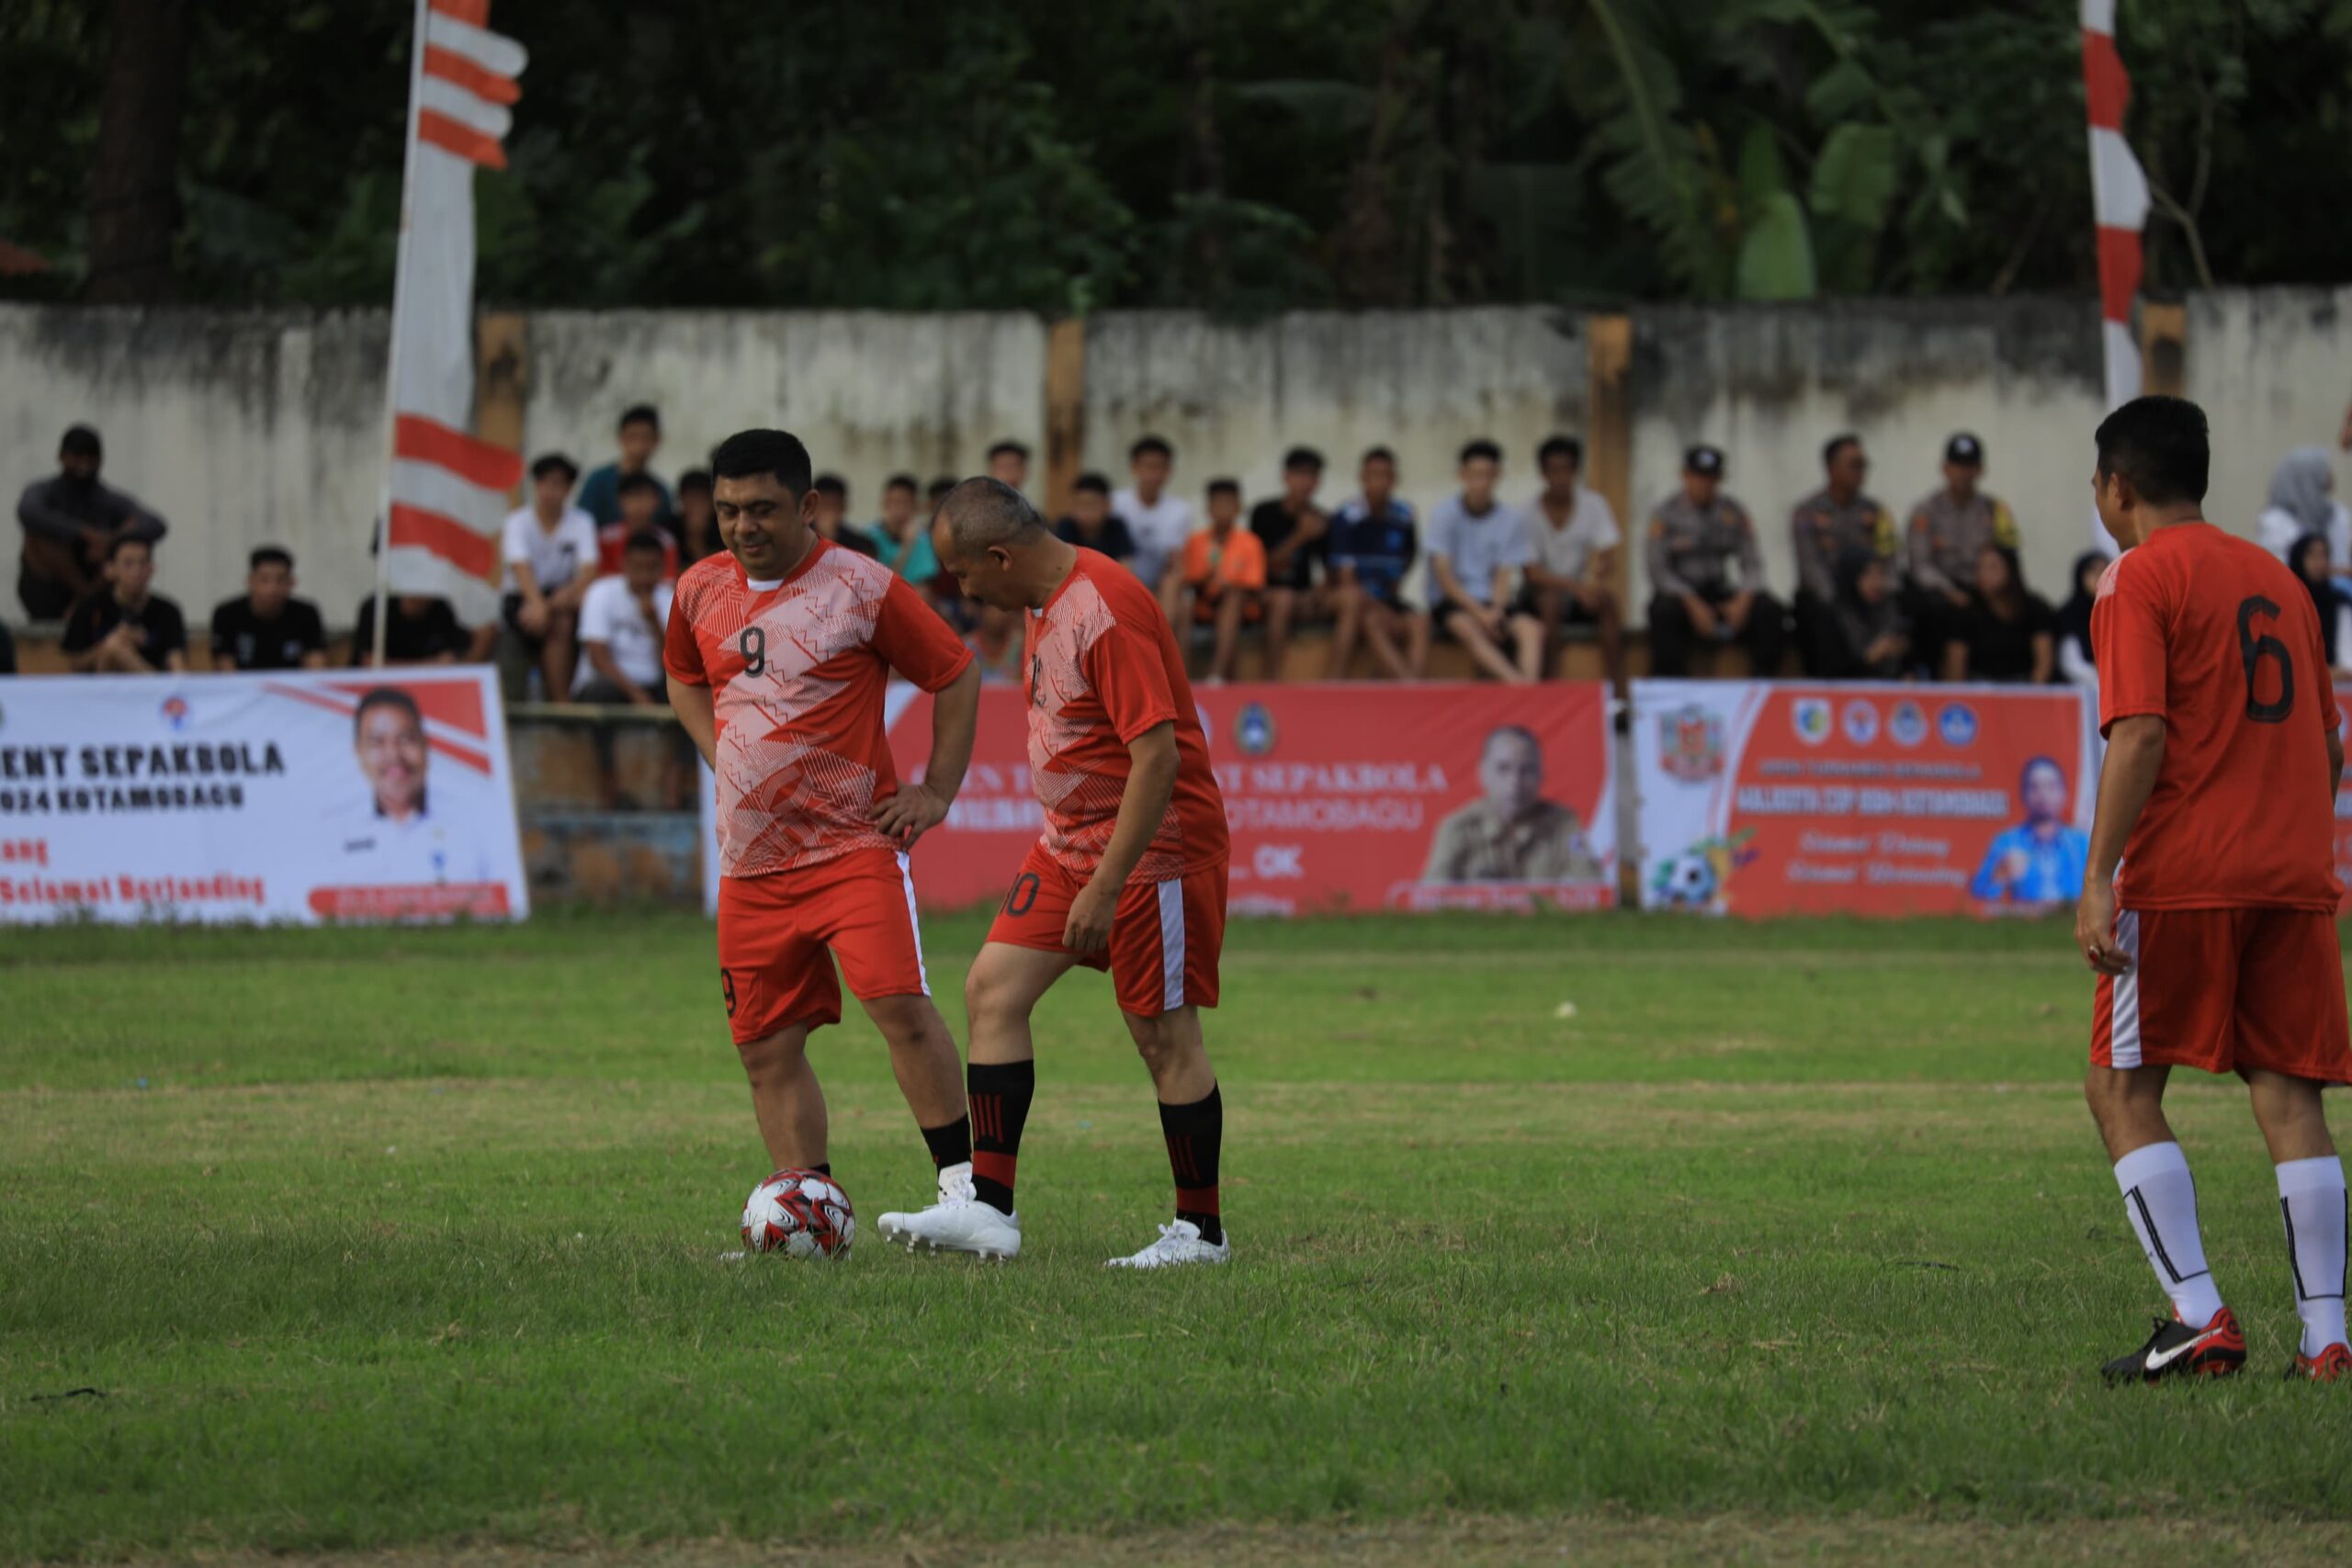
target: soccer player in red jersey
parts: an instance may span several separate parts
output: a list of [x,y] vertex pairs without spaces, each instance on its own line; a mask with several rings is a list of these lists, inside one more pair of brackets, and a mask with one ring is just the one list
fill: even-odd
[[881,1216],[885,1237],[1011,1258],[1021,1245],[1013,1201],[1015,1156],[1035,1087],[1030,1013],[1046,990],[1075,965],[1109,969],[1122,1017],[1153,1079],[1175,1187],[1175,1216],[1150,1246],[1111,1265],[1147,1269],[1225,1262],[1229,1255],[1217,1201],[1223,1102],[1202,1038],[1198,1009],[1216,1005],[1227,898],[1228,844],[1225,813],[1178,643],[1153,590],[1109,557],[1059,541],[1018,492],[991,479],[970,479],[948,494],[933,524],[941,562],[980,604],[1023,614],[1029,767],[1046,826],[1018,873],[967,982],[974,1168],[968,1183],[943,1174],[940,1203],[919,1213]]
[[[679,578],[666,635],[665,663],[672,705],[718,779],[721,887],[717,928],[722,993],[772,1166],[830,1172],[826,1102],[805,1051],[809,1032],[842,1017],[834,958],[889,1049],[895,1074],[938,1168],[969,1170],[970,1135],[954,1043],[928,993],[907,852],[944,817],[971,758],[980,681],[968,651],[915,589],[876,561],[816,536],[810,458],[799,440],[784,432],[754,430],[730,436],[714,454],[716,517],[727,552],[703,558]],[[899,784],[885,731],[885,686],[891,670],[935,695],[933,752],[922,782]]]
[[2175,1310],[2145,1344],[2103,1369],[2117,1382],[2242,1371],[2246,1341],[2206,1266],[2190,1171],[2162,1110],[2166,1077],[2175,1066],[2240,1076],[2274,1165],[2302,1337],[2288,1375],[2331,1382],[2352,1371],[2346,1337],[2346,1183],[2322,1110],[2322,1088],[2352,1080],[2336,912],[2343,889],[2334,871],[2334,807],[2344,761],[2339,716],[2312,594],[2276,558],[2201,518],[2210,453],[2203,412],[2184,400],[2149,396],[2120,408],[2098,427],[2095,489],[2100,521],[2126,552],[2102,576],[2091,621],[2106,752],[2075,937],[2098,980],[2086,1098],[2109,1150],[2129,1221]]

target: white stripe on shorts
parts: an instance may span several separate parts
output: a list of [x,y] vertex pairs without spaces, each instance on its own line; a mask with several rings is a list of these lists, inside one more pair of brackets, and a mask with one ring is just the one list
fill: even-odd
[[2126,974],[2114,978],[2111,990],[2110,1065],[2116,1068],[2135,1068],[2143,1066],[2141,1034],[2139,980],[2140,916],[2136,911],[2125,910],[2118,913],[2114,933],[2117,944],[2132,967]]
[[1157,885],[1163,961],[1163,1009],[1171,1011],[1184,1005],[1185,935],[1182,878],[1163,881]]
[[931,995],[923,957],[914,888],[911,882],[910,858],[905,852],[899,852],[896,856],[900,874],[922,993],[926,998]]

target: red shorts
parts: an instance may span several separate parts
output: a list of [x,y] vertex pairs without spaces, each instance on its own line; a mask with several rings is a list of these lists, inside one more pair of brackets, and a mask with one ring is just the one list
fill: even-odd
[[718,946],[724,994],[733,1038],[739,1045],[797,1025],[817,1027],[841,1020],[841,994],[832,962],[836,954],[853,992],[862,999],[928,993],[908,859],[888,850],[867,848],[808,866],[752,877],[722,879],[718,913]]
[[[1227,867],[1222,863],[1181,877],[1155,883],[1130,882],[1118,901],[1107,951],[1079,959],[1085,966],[1111,971],[1119,1009],[1135,1016],[1157,1016],[1188,1005],[1216,1007],[1218,998],[1219,962],[1227,909]],[[988,941],[1055,953],[1068,953],[1063,939],[1071,905],[1083,885],[1039,845],[1032,847],[989,932]]]
[[2352,1043],[2347,1043],[2346,1002],[2335,917],[2312,910],[2249,908],[2121,910],[2116,919],[2117,942],[2134,962],[2132,973],[2098,981],[2091,1059],[2094,1065],[2125,1069],[2148,1065],[2185,1066],[2214,1073],[2262,1069],[2327,1083],[2352,1083]]

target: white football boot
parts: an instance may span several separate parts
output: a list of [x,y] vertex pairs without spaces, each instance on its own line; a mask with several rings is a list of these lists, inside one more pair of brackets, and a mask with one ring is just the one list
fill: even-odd
[[969,1161],[941,1168],[938,1182],[939,1201],[920,1213],[887,1213],[878,1217],[878,1233],[886,1242],[903,1243],[910,1252],[919,1247],[1005,1259],[1019,1256],[1022,1235],[1017,1214],[1008,1216],[975,1197]]
[[1105,1267],[1147,1269],[1194,1264],[1223,1264],[1230,1258],[1229,1239],[1213,1243],[1203,1240],[1199,1228],[1191,1221],[1180,1219],[1160,1227],[1158,1240],[1132,1256],[1107,1259]]

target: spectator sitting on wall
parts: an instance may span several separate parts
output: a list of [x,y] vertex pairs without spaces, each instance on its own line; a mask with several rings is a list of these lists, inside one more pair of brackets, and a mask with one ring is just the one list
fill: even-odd
[[1990,544],[1981,550],[1976,561],[1976,599],[1962,638],[1946,649],[1946,679],[1986,682],[2049,683],[2055,671],[2054,614],[2046,601],[2027,590],[2018,552]]
[[1530,545],[1519,608],[1542,625],[1546,652],[1537,668],[1549,669],[1549,648],[1565,624],[1594,626],[1607,677],[1621,704],[1629,698],[1623,634],[1623,608],[1614,582],[1623,531],[1606,498],[1579,482],[1583,446],[1575,437],[1562,434],[1546,439],[1537,454],[1544,486],[1523,514]]
[[1971,591],[1978,554],[1988,545],[2019,549],[2020,538],[2016,520],[2007,504],[1978,488],[1984,465],[1984,445],[1972,434],[1951,434],[1945,447],[1942,467],[1944,486],[1915,505],[1908,525],[1908,582],[1905,606],[1913,625],[1914,660],[1934,672],[1945,668],[1947,644],[1965,633],[1973,605]]
[[263,546],[250,552],[247,594],[219,604],[211,617],[211,660],[216,670],[268,671],[326,667],[326,637],[322,616],[313,603],[292,597],[296,583],[292,556],[281,547]]
[[620,510],[618,520],[598,527],[598,575],[614,576],[623,572],[625,552],[631,539],[650,533],[663,548],[665,579],[675,580],[680,565],[681,550],[673,535],[659,522],[663,501],[662,489],[650,476],[640,472],[622,475],[617,484]]
[[1892,560],[1898,554],[1899,541],[1891,513],[1860,488],[1870,467],[1858,436],[1849,433],[1831,437],[1822,450],[1826,487],[1796,503],[1791,516],[1792,540],[1798,579],[1793,615],[1801,662],[1808,674],[1820,677],[1834,656],[1838,561],[1849,549],[1868,549]]
[[972,650],[984,684],[1018,684],[1022,682],[1024,644],[1021,625],[1014,614],[990,605],[979,605],[972,628],[963,638]]
[[648,467],[662,440],[659,412],[650,404],[638,404],[625,411],[617,424],[618,459],[594,469],[581,485],[576,503],[600,527],[619,521],[622,515],[619,484],[624,476],[641,473],[652,477],[661,495],[656,515],[666,518],[673,509],[670,491]]
[[[460,625],[449,602],[441,597],[414,594],[387,595],[388,612],[384,663],[389,666],[455,663],[470,655],[480,657],[473,647],[478,638]],[[355,668],[376,667],[374,646],[375,600],[371,593],[361,600],[357,608],[350,663]]]
[[1188,615],[1193,625],[1214,625],[1213,656],[1207,678],[1214,683],[1232,680],[1242,621],[1261,618],[1267,577],[1266,553],[1256,535],[1241,525],[1241,490],[1236,479],[1212,479],[1205,491],[1208,524],[1187,540],[1178,578],[1166,593],[1164,608],[1182,639]]
[[1425,673],[1431,634],[1430,616],[1406,601],[1402,585],[1419,551],[1413,509],[1396,496],[1396,456],[1385,446],[1374,446],[1360,460],[1360,494],[1343,504],[1332,517],[1327,558],[1332,572],[1335,624],[1329,679],[1346,679],[1358,638],[1368,644],[1379,664],[1399,681],[1418,680]]
[[935,514],[939,507],[959,481],[952,476],[938,476],[927,486],[925,491],[925,513]]
[[1162,438],[1148,434],[1135,442],[1129,452],[1132,484],[1113,494],[1110,509],[1123,520],[1135,547],[1127,564],[1148,586],[1164,594],[1170,576],[1177,570],[1183,547],[1193,532],[1193,512],[1188,502],[1166,490],[1172,472],[1173,448]]
[[1092,471],[1080,474],[1072,489],[1069,513],[1054,525],[1057,537],[1069,544],[1094,550],[1120,562],[1129,561],[1136,552],[1136,545],[1124,519],[1113,510],[1111,488],[1105,476]]
[[1702,444],[1686,451],[1680,490],[1656,507],[1650,519],[1644,563],[1654,592],[1648,613],[1653,673],[1665,677],[1686,676],[1693,642],[1741,642],[1747,649],[1756,677],[1770,678],[1778,675],[1786,633],[1782,608],[1764,588],[1762,558],[1751,519],[1743,505],[1721,490],[1724,463],[1721,450]]
[[1829,680],[1899,680],[1905,674],[1910,649],[1909,627],[1892,581],[1893,564],[1871,550],[1849,548],[1838,563],[1838,598],[1831,609],[1828,662],[1820,674]]
[[912,475],[902,473],[892,475],[883,486],[880,516],[865,530],[876,547],[877,558],[911,585],[926,586],[939,574],[939,566],[928,526],[917,513],[918,486]]
[[1440,502],[1430,513],[1427,539],[1437,631],[1464,648],[1480,671],[1508,683],[1529,683],[1541,677],[1544,640],[1541,620],[1515,604],[1519,574],[1530,559],[1530,539],[1522,517],[1495,495],[1501,470],[1501,450],[1494,442],[1481,438],[1465,445],[1457,460],[1461,491]]
[[565,504],[578,469],[567,457],[548,453],[534,462],[532,501],[504,519],[502,551],[507,572],[502,616],[507,633],[503,681],[508,701],[525,697],[529,668],[537,665],[548,700],[557,700],[569,691],[576,661],[576,625],[580,604],[598,572],[597,526],[584,510]]
[[709,470],[697,468],[684,472],[677,482],[676,498],[678,510],[674,526],[680,570],[726,548],[718,530],[713,495],[713,479]]
[[622,573],[598,578],[586,591],[579,615],[580,660],[571,691],[574,699],[582,703],[647,706],[668,705],[667,685],[662,668],[662,650],[674,587],[663,575],[665,551],[662,538],[648,530],[632,536],[624,547]]
[[1428,883],[1500,882],[1590,882],[1603,877],[1603,868],[1589,844],[1576,811],[1542,796],[1544,757],[1533,732],[1514,723],[1493,729],[1483,742],[1476,770],[1483,794],[1442,819],[1433,835],[1421,880]]
[[114,539],[105,562],[105,582],[70,608],[61,646],[73,670],[79,672],[148,673],[163,671],[182,671],[187,668],[186,629],[182,613],[172,600],[150,592],[154,569],[153,542],[126,534]]
[[1290,628],[1302,621],[1318,618],[1322,608],[1316,581],[1317,563],[1326,561],[1329,519],[1314,499],[1325,467],[1321,455],[1311,447],[1295,446],[1284,456],[1282,496],[1258,502],[1250,514],[1250,527],[1266,552],[1268,583],[1265,591],[1264,674],[1270,680],[1282,679]]
[[836,474],[817,474],[811,486],[817,501],[810,528],[820,538],[868,558],[878,557],[877,546],[865,530],[846,521],[850,496],[847,482]]
[[2352,599],[2335,578],[2328,539],[2320,534],[2305,535],[2291,547],[2288,563],[2311,592],[2323,631],[2324,652],[2331,672],[2339,677],[2352,673]]
[[1029,473],[1030,449],[1022,443],[1008,438],[997,441],[989,447],[986,456],[986,471],[988,475],[1017,491],[1024,491]]
[[2058,676],[2062,682],[2096,690],[2098,683],[2090,626],[2098,586],[2110,558],[2102,550],[2089,550],[2077,557],[2073,571],[2074,592],[2056,612],[2053,624]]
[[2327,539],[2333,569],[2339,576],[2352,570],[2352,513],[2333,498],[2334,479],[2330,459],[2323,447],[2308,446],[2294,449],[2278,463],[2270,481],[2267,505],[2257,521],[2257,536],[2263,546],[2287,561],[2290,550],[2306,535],[2317,534]]
[[97,431],[77,424],[66,430],[59,448],[60,473],[28,485],[20,495],[17,514],[24,532],[17,592],[27,615],[39,620],[54,620],[105,584],[107,556],[115,540],[133,536],[153,544],[166,533],[165,522],[131,496],[99,482],[103,448]]

